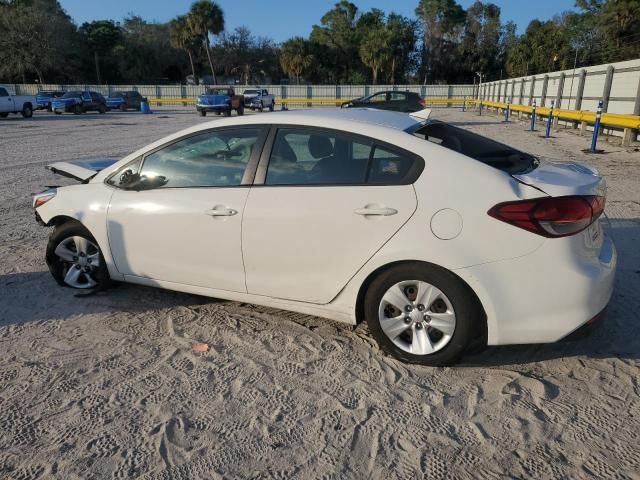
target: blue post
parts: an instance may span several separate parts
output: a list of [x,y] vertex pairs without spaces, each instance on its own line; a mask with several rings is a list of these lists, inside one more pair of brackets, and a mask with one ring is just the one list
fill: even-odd
[[507,105],[505,111],[505,117],[504,122],[509,122],[510,106],[510,100],[508,97],[507,101]]
[[594,127],[593,131],[592,140],[590,151],[592,153],[596,153],[597,140],[599,132],[602,112],[603,104],[603,100],[599,100],[596,116]]
[[547,122],[545,136],[545,138],[549,138],[550,134],[551,126],[553,119],[554,100],[552,100]]
[[536,101],[534,98],[532,106],[532,110],[530,122],[530,131],[534,131],[535,126],[536,112]]

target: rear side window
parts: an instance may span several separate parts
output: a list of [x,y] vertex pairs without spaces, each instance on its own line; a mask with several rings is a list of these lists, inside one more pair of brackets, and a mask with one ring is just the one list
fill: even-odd
[[525,173],[537,167],[539,161],[533,156],[509,146],[474,133],[442,122],[432,121],[412,133],[414,135],[449,149],[455,151],[510,174]]
[[374,140],[361,137],[353,137],[331,131],[296,129],[278,129],[271,153],[265,184],[270,185],[327,185],[406,184],[414,182],[422,168],[422,159],[409,154],[404,154],[377,144]]

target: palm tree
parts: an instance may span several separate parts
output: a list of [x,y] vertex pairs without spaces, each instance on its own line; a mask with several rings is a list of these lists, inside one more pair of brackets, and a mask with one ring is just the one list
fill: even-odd
[[169,23],[170,43],[173,48],[185,50],[189,58],[191,68],[194,81],[197,85],[197,79],[194,64],[192,51],[196,46],[196,40],[189,28],[186,16],[179,16]]
[[298,84],[300,83],[300,77],[305,70],[312,64],[313,59],[313,55],[310,54],[307,42],[304,38],[298,36],[290,39],[283,43],[281,47],[280,60],[281,67],[287,74],[295,76]]
[[370,31],[363,40],[359,50],[360,57],[363,63],[371,69],[373,84],[377,84],[378,73],[382,70],[384,65],[390,64],[393,54],[390,44],[390,31],[383,25]]
[[211,56],[209,34],[218,35],[224,30],[224,14],[221,8],[214,2],[210,0],[199,0],[192,4],[191,8],[187,16],[187,22],[191,31],[195,36],[199,36],[203,39],[213,79],[213,83],[216,84],[216,80],[215,73]]

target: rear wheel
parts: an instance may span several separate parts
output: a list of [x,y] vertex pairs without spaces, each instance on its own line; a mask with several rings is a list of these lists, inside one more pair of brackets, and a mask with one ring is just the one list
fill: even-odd
[[73,113],[76,115],[79,115],[83,113],[83,109],[81,105],[75,105],[73,109]]
[[241,105],[236,110],[238,115],[241,116],[244,114],[244,107],[245,106]]
[[224,116],[229,117],[231,116],[231,108],[229,107],[228,109],[224,110]]
[[473,339],[480,335],[484,319],[482,309],[475,295],[468,286],[452,273],[434,265],[416,263],[400,265],[385,271],[372,282],[365,296],[364,310],[369,329],[382,349],[405,362],[434,366],[449,365],[456,362]]
[[25,104],[22,109],[21,114],[23,118],[31,118],[33,115],[33,110],[30,104]]
[[60,111],[56,110],[55,112],[54,110],[55,115],[60,115],[63,113]]
[[198,112],[201,117],[205,117],[207,113],[207,112],[203,110],[199,110]]
[[0,118],[4,118],[8,117],[9,113],[8,115],[8,112],[0,112]]
[[47,246],[46,259],[51,274],[60,285],[78,289],[87,289],[99,287],[103,288],[109,286],[111,282],[102,253],[95,239],[85,227],[76,221],[71,221],[55,228],[51,235]]

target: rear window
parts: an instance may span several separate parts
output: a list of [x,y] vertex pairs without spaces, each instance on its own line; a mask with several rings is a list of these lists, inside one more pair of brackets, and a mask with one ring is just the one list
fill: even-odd
[[539,162],[537,158],[530,154],[521,151],[509,146],[461,128],[437,121],[432,121],[412,132],[416,136],[437,144],[449,149],[455,151],[510,174],[521,174],[535,169]]

